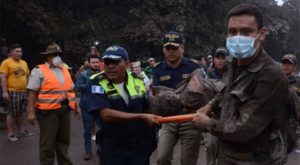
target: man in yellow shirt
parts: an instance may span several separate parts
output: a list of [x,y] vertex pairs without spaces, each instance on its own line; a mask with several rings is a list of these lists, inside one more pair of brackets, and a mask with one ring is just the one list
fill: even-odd
[[[18,44],[13,44],[9,50],[9,57],[1,63],[0,69],[2,86],[3,92],[3,98],[8,104],[8,114],[6,120],[8,134],[7,139],[10,141],[17,141],[18,137],[25,136],[32,136],[33,134],[24,129],[23,124],[23,116],[26,110],[27,96],[26,89],[27,83],[27,79],[29,74],[29,70],[26,62],[21,59],[22,55],[22,47]],[[18,130],[16,134],[14,134],[13,125],[16,124]]]

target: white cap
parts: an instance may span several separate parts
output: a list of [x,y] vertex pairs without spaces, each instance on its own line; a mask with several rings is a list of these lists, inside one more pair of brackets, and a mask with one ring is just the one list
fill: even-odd
[[135,61],[137,62],[132,62],[132,67],[138,67],[142,64],[141,63],[140,61]]

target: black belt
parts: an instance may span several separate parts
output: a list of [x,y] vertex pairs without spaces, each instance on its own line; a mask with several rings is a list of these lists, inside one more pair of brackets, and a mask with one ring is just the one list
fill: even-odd
[[131,145],[129,146],[133,145],[137,145],[143,143],[143,140],[134,138],[126,139],[114,139],[106,137],[103,137],[103,144],[114,145],[120,145],[124,146]]
[[65,99],[61,101],[61,105],[68,105],[69,103],[68,99]]

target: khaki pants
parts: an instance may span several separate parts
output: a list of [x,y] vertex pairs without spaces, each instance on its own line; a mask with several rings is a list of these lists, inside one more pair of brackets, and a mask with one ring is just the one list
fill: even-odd
[[159,132],[158,149],[158,157],[157,164],[160,165],[171,165],[173,157],[173,150],[175,146],[179,139],[180,139],[181,145],[181,164],[184,165],[196,165],[197,163],[199,153],[201,136],[201,132],[196,128],[195,127],[192,122],[189,122],[185,123],[175,123],[163,124],[162,127]]
[[57,161],[58,165],[73,165],[68,155],[68,149],[70,142],[70,110],[67,108],[62,108],[62,109],[50,111],[45,111],[37,110],[37,119],[39,123],[40,131],[40,140],[39,149],[40,165],[54,165],[55,153],[57,157]]

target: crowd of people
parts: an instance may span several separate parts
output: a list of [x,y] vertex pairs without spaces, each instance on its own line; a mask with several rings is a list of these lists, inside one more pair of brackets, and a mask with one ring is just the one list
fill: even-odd
[[[34,135],[23,127],[24,114],[30,124],[34,125],[37,119],[40,131],[39,152],[40,164],[45,165],[53,164],[56,158],[59,165],[71,165],[73,161],[69,158],[68,151],[70,140],[70,114],[73,110],[77,117],[81,116],[83,124],[84,153],[83,160],[92,160],[93,137],[96,133],[96,141],[99,157],[99,164],[106,165],[124,164],[137,165],[146,165],[150,163],[149,159],[153,151],[157,149],[157,165],[168,165],[172,163],[174,146],[180,141],[180,161],[182,165],[196,165],[201,144],[205,144],[207,165],[260,164],[286,164],[288,153],[295,151],[300,154],[300,100],[300,79],[295,73],[297,66],[297,57],[293,54],[285,54],[279,64],[269,56],[262,46],[267,32],[260,9],[254,4],[240,4],[231,9],[228,13],[226,46],[218,48],[213,54],[205,55],[199,55],[192,59],[184,57],[184,37],[179,32],[171,31],[164,34],[162,49],[165,59],[159,63],[152,57],[148,59],[147,66],[143,67],[143,61],[130,61],[129,54],[125,48],[117,45],[109,46],[102,54],[99,48],[93,46],[82,65],[74,76],[70,75],[69,68],[62,60],[66,55],[55,42],[51,42],[41,54],[44,58],[44,63],[38,65],[30,72],[26,63],[22,58],[22,47],[18,44],[13,44],[9,49],[9,57],[2,62],[0,68],[3,100],[8,103],[7,126],[7,141],[16,142],[20,138]],[[151,99],[156,96],[152,91],[153,87],[161,86],[170,88],[175,90],[181,82],[187,79],[192,72],[200,69],[204,79],[215,79],[221,81],[225,84],[218,94],[205,105],[192,112],[197,115],[192,120],[185,122],[160,123],[161,116],[151,113]]]

